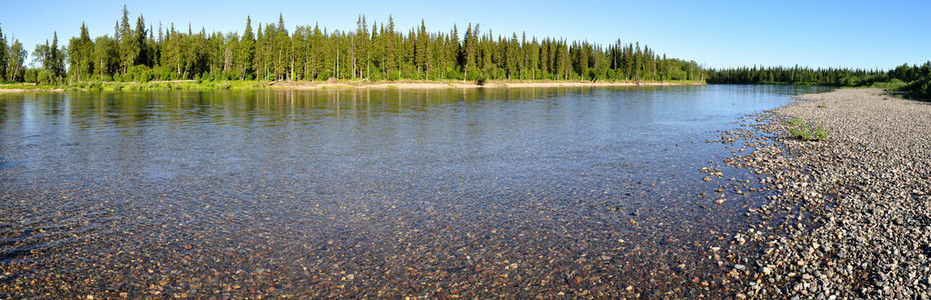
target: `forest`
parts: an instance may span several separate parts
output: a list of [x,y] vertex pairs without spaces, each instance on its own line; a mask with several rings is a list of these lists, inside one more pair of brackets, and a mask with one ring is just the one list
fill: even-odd
[[320,29],[319,25],[287,28],[282,17],[275,23],[258,24],[254,27],[248,16],[242,34],[200,31],[193,31],[190,25],[181,31],[172,24],[165,28],[146,23],[141,14],[132,25],[128,9],[124,6],[121,19],[115,23],[113,34],[93,37],[82,23],[80,35],[60,42],[56,32],[49,43],[35,45],[33,67],[25,67],[26,50],[17,40],[10,47],[0,30],[0,74],[5,82],[29,82],[65,85],[90,81],[146,82],[153,80],[244,80],[277,81],[365,80],[372,81],[397,80],[551,80],[620,81],[703,80],[703,72],[696,62],[668,58],[639,43],[600,45],[584,41],[528,37],[524,34],[496,35],[491,31],[483,32],[478,24],[469,24],[461,34],[455,25],[449,32],[429,32],[422,20],[421,26],[404,31],[397,29],[391,16],[385,23],[368,22],[364,16],[359,16],[356,30],[350,31]]
[[667,57],[638,42],[623,44],[620,39],[609,45],[555,38],[528,37],[524,34],[496,35],[492,30],[482,31],[479,24],[469,24],[462,33],[456,26],[447,32],[430,32],[422,20],[420,26],[406,30],[397,29],[391,16],[386,22],[368,22],[365,16],[358,16],[355,30],[349,31],[321,29],[319,25],[295,27],[289,31],[281,15],[278,22],[253,25],[251,18],[247,16],[243,32],[208,32],[203,28],[194,32],[190,25],[182,31],[171,24],[166,27],[147,24],[141,14],[132,23],[128,9],[124,4],[121,18],[115,22],[113,33],[93,37],[82,23],[79,36],[61,42],[55,32],[50,41],[34,46],[31,63],[26,47],[17,40],[8,41],[0,27],[0,83],[33,83],[57,86],[83,87],[86,83],[166,81],[170,80],[221,81],[311,81],[350,80],[354,81],[441,80],[483,81],[489,80],[654,81],[701,81],[730,84],[806,84],[851,87],[871,86],[907,92],[916,98],[931,99],[931,61],[920,66],[904,64],[889,71],[838,68],[816,69],[805,67],[745,67],[722,69],[704,69],[697,62]]
[[904,64],[888,71],[835,68],[821,69],[814,69],[796,66],[790,68],[782,67],[746,67],[717,70],[713,69],[706,70],[708,83],[738,84],[790,84],[823,85],[843,87],[875,87],[887,90],[908,92],[912,98],[925,99],[931,99],[931,60],[920,66]]

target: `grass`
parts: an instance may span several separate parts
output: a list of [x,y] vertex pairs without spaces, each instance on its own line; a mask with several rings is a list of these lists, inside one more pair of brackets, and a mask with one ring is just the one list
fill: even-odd
[[789,128],[788,130],[789,134],[802,140],[807,141],[819,141],[824,140],[829,136],[829,132],[823,125],[819,125],[817,129],[813,131],[810,123],[799,117],[793,117],[788,122]]
[[826,101],[824,96],[821,96],[821,104],[818,106],[821,108],[827,108],[827,106]]

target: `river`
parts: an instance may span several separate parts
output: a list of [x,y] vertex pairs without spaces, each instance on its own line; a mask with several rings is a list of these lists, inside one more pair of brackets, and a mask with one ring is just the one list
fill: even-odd
[[[709,259],[709,248],[727,244],[732,233],[748,225],[746,206],[765,202],[764,192],[716,193],[715,189],[731,180],[759,182],[754,173],[717,166],[737,149],[712,141],[750,121],[741,117],[788,104],[793,95],[827,90],[819,87],[740,85],[586,88],[357,89],[123,92],[0,93],[0,297],[86,296],[111,297],[240,297],[273,296],[386,298],[402,296],[455,297],[554,297],[711,296],[723,294],[719,280],[727,271]],[[706,183],[702,167],[717,167],[724,175]],[[718,205],[713,200],[724,197],[730,200]]]

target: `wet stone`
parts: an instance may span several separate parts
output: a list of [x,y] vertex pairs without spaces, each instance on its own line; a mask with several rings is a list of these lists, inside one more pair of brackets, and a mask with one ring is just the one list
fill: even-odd
[[[720,159],[741,148],[747,156],[765,148],[743,145],[754,134],[747,129],[722,139],[720,132],[733,130],[737,119],[785,104],[790,94],[821,88],[711,86],[649,89],[581,89],[292,90],[204,91],[0,94],[0,160],[21,162],[0,166],[0,298],[164,298],[226,299],[285,298],[598,298],[730,298],[753,277],[766,235],[743,234],[737,239],[729,238],[762,220],[754,215],[778,193],[746,193],[763,185],[755,172],[728,165]],[[642,118],[603,118],[603,111],[624,112],[643,92],[668,101],[653,102]],[[753,98],[699,116],[703,110],[681,111],[679,104],[698,99],[695,105],[711,105],[736,96]],[[736,263],[745,267],[735,277],[724,277]],[[802,191],[839,196],[835,190]],[[853,250],[849,254],[858,261],[866,255]],[[902,246],[903,256],[917,253]],[[722,206],[708,203],[729,198]],[[553,116],[573,116],[571,122]],[[670,130],[667,124],[686,124]]]

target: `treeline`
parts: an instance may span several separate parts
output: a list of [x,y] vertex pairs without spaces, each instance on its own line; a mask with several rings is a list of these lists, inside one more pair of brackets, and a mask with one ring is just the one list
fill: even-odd
[[859,87],[870,86],[882,88],[889,90],[896,90],[908,92],[916,98],[931,99],[931,60],[920,66],[904,64],[888,71],[837,68],[817,69],[795,66],[790,68],[784,67],[777,67],[759,68],[755,66],[751,68],[746,67],[716,70],[716,69],[707,70],[708,78],[707,83],[742,84],[764,84],[775,83],[821,85],[827,85],[843,87]]
[[[667,58],[638,43],[616,43],[605,46],[583,41],[547,38],[540,40],[523,35],[495,36],[492,31],[482,32],[477,24],[468,26],[461,35],[455,25],[450,32],[429,32],[424,23],[405,32],[396,29],[392,17],[385,23],[369,22],[361,15],[354,31],[329,30],[316,26],[298,26],[293,30],[287,29],[281,16],[278,23],[259,24],[254,28],[248,16],[243,33],[207,33],[205,29],[195,32],[190,27],[180,32],[173,24],[163,29],[161,23],[156,30],[140,15],[132,25],[125,5],[121,20],[116,22],[113,35],[103,35],[92,39],[83,23],[79,37],[72,37],[67,44],[60,44],[56,32],[51,42],[35,46],[35,68],[23,69],[20,61],[17,75],[3,77],[9,82],[69,83],[87,81],[137,81],[190,79],[217,80],[307,81],[316,80],[445,80],[550,80],[621,81],[704,80],[704,73],[696,62]],[[20,44],[18,57],[26,57]]]

